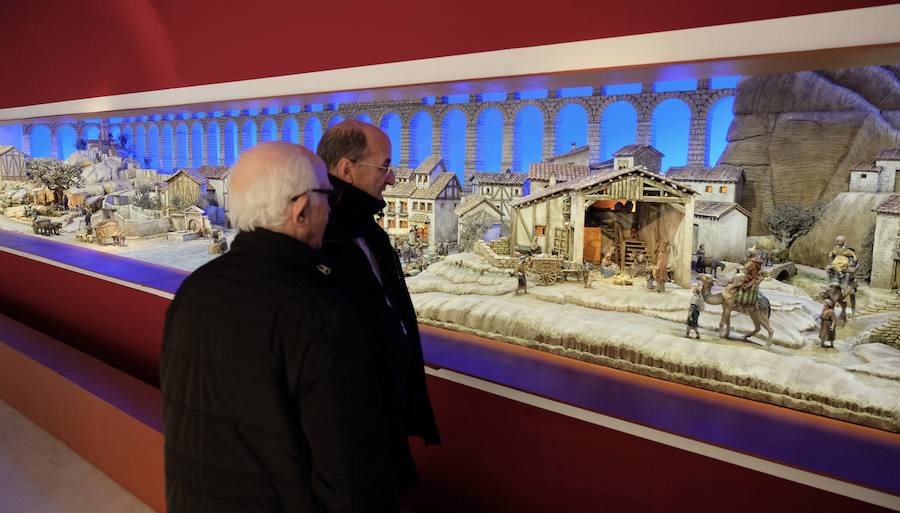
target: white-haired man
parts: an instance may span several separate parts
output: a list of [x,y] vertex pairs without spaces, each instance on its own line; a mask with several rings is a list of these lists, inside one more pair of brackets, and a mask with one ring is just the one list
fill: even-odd
[[246,152],[232,169],[230,178],[231,220],[238,229],[231,251],[197,270],[183,282],[167,312],[161,359],[161,387],[163,392],[167,503],[169,512],[367,512],[400,511],[398,493],[392,481],[384,415],[378,408],[381,397],[370,353],[350,305],[331,292],[332,271],[320,262],[318,252],[329,216],[329,201],[334,195],[323,162],[309,150],[289,143],[264,143]]

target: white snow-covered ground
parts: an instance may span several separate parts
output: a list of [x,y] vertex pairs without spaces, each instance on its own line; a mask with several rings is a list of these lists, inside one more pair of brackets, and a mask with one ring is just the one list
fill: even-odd
[[598,363],[631,370],[893,430],[900,431],[900,351],[887,345],[861,343],[863,331],[890,318],[890,314],[862,317],[839,328],[835,349],[819,348],[817,318],[823,307],[798,287],[768,279],[760,288],[772,304],[771,324],[775,332],[773,345],[767,347],[764,329],[747,343],[738,339],[753,328],[749,318],[739,313],[732,314],[732,341],[717,337],[721,308],[709,304],[700,316],[701,340],[684,338],[691,291],[671,286],[662,294],[647,290],[642,279],[631,286],[619,286],[597,279],[589,290],[576,282],[536,287],[530,279],[527,295],[515,295],[516,281],[507,270],[491,268],[473,254],[452,255],[407,281],[420,321],[503,340]]
[[[135,259],[187,271],[192,271],[218,256],[208,253],[209,238],[181,242],[169,240],[164,236],[136,239],[127,239],[124,248],[113,244],[103,245],[79,242],[75,238],[75,229],[80,218],[76,218],[75,222],[64,227],[59,235],[50,236],[49,239]],[[29,224],[13,220],[0,214],[0,229],[35,235]],[[236,232],[226,229],[225,234],[230,246]]]

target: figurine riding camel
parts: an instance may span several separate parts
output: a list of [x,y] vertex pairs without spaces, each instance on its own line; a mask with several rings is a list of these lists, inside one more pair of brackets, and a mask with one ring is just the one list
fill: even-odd
[[701,275],[702,286],[701,293],[705,302],[710,305],[722,305],[722,313],[719,325],[719,334],[724,338],[729,339],[731,313],[735,311],[748,315],[754,324],[754,330],[743,337],[745,342],[750,342],[750,338],[760,331],[761,326],[768,332],[767,347],[772,344],[774,332],[770,324],[771,306],[769,300],[757,291],[759,283],[764,277],[760,270],[762,265],[760,260],[754,256],[744,267],[744,272],[735,276],[734,280],[720,292],[716,294],[711,293],[713,281],[712,277],[706,274]]
[[856,291],[857,285],[855,277],[855,273],[860,266],[855,251],[846,245],[844,236],[840,235],[835,238],[834,246],[829,254],[830,263],[826,268],[829,281],[827,288],[821,292],[821,298],[830,300],[834,306],[841,305],[840,319],[842,324],[846,324],[846,313],[848,301],[851,309],[851,318],[855,318],[856,300]]

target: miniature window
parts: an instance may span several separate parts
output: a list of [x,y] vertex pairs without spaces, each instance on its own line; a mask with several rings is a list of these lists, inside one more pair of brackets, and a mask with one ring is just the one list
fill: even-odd
[[490,188],[488,187],[489,188],[485,188],[485,194],[490,194]]
[[388,222],[388,228],[391,229],[395,228],[395,220],[393,219],[389,219]]
[[709,185],[705,187],[705,192],[709,193],[713,192],[713,187],[710,185]]
[[728,189],[727,186],[720,186],[720,188],[719,192],[722,193],[726,193]]
[[519,194],[519,189],[517,188],[514,189],[514,194],[517,195]]
[[544,225],[535,225],[534,230],[534,234],[537,235],[543,235],[545,234],[546,226]]
[[407,228],[408,226],[408,224],[406,220],[400,220],[399,225],[400,228]]
[[866,173],[862,173],[861,175],[861,179],[866,179],[867,175]]

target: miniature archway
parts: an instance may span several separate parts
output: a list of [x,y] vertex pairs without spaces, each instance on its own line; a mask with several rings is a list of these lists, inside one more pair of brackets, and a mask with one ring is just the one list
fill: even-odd
[[262,142],[271,141],[277,141],[278,139],[277,128],[274,120],[268,117],[263,123],[261,132]]
[[159,127],[155,124],[151,124],[148,130],[147,136],[148,140],[147,150],[149,159],[150,169],[159,169],[160,162],[159,161],[159,151],[160,147],[159,134]]
[[503,131],[503,116],[497,108],[487,108],[482,111],[477,120],[476,131],[476,171],[499,171],[502,157]]
[[370,116],[366,114],[363,113],[356,116],[356,120],[370,124],[372,124],[372,120]]
[[176,168],[179,169],[187,168],[189,166],[188,155],[188,129],[185,123],[180,123],[176,129],[176,149],[177,155]]
[[687,152],[690,139],[690,122],[691,114],[689,106],[679,99],[669,99],[660,103],[654,110],[652,115],[651,136],[651,144],[657,149],[664,154],[661,165],[661,171],[665,172],[670,166],[682,166],[687,164]]
[[238,152],[237,123],[233,120],[229,120],[225,125],[224,142],[224,165],[229,166],[233,166],[236,160]]
[[420,111],[413,116],[410,123],[410,136],[409,165],[411,168],[415,168],[425,159],[431,155],[432,151],[432,119],[429,113],[425,111]]
[[391,142],[392,151],[391,152],[391,159],[395,164],[400,162],[401,158],[402,145],[402,120],[396,113],[390,112],[383,116],[380,125],[381,129],[387,134]]
[[521,108],[517,113],[514,124],[514,138],[512,170],[517,171],[528,170],[532,163],[540,162],[542,156],[543,126],[544,120],[541,112],[534,104]]
[[147,139],[146,130],[143,124],[139,124],[135,129],[134,142],[134,149],[136,157],[141,166],[150,167],[149,162],[147,160]]
[[96,140],[100,139],[100,131],[99,126],[95,125],[87,125],[84,130],[84,138],[87,140]]
[[174,164],[173,159],[173,147],[174,131],[171,125],[167,124],[163,126],[161,133],[161,169],[166,172],[172,172]]
[[58,127],[56,132],[57,138],[58,158],[65,159],[76,151],[76,142],[77,136],[74,128],[70,125],[62,125]]
[[257,126],[255,120],[249,119],[242,124],[242,139],[241,154],[257,144]]
[[203,125],[199,122],[195,122],[191,128],[191,150],[192,156],[191,163],[191,167],[197,168],[203,165],[203,154],[204,134]]
[[463,181],[463,176],[466,148],[466,117],[464,113],[457,109],[452,109],[444,116],[441,133],[442,141],[442,156],[447,170],[451,171],[456,173],[461,184]]
[[340,115],[335,115],[329,120],[328,124],[328,128],[331,128],[345,119],[344,116]]
[[281,140],[287,142],[299,144],[299,126],[297,120],[293,118],[286,118],[282,125]]
[[732,121],[734,117],[733,108],[735,96],[728,96],[719,100],[710,108],[707,120],[707,128],[706,132],[707,138],[705,162],[709,166],[715,166],[717,163],[727,144],[727,134]]
[[50,141],[51,135],[48,127],[44,125],[37,125],[32,128],[30,135],[31,157],[35,158],[42,157],[52,157],[51,152],[51,145]]
[[207,158],[206,161],[208,165],[220,165],[220,155],[219,150],[221,137],[220,128],[217,122],[212,122],[207,126],[206,135]]
[[588,118],[587,113],[582,105],[575,103],[570,103],[561,108],[557,115],[555,125],[555,138],[554,156],[565,153],[576,147],[581,147],[587,145],[587,132]]
[[601,160],[611,159],[613,154],[624,146],[635,143],[637,130],[637,114],[633,106],[625,101],[619,101],[608,106],[601,114],[600,126]]
[[308,119],[304,127],[304,138],[303,145],[312,151],[316,151],[317,148],[323,134],[323,128],[322,123],[319,118],[313,116]]

